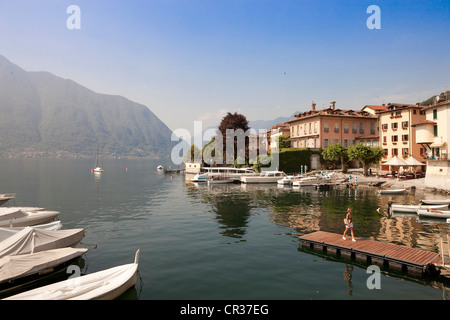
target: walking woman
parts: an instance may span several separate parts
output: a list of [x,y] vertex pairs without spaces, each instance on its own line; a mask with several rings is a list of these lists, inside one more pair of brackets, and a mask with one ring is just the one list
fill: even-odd
[[348,230],[349,229],[350,229],[352,238],[353,243],[354,242],[356,242],[356,240],[354,236],[353,225],[352,213],[352,209],[350,208],[348,208],[346,218],[346,227],[343,235],[343,239],[346,240],[346,237],[345,237]]

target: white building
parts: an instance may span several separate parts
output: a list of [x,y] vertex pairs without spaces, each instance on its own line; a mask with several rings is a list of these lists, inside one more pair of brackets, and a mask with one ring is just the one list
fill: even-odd
[[449,128],[450,118],[450,100],[446,100],[442,101],[442,97],[437,96],[435,104],[424,108],[426,120],[416,124],[416,141],[423,146],[426,150],[427,171],[425,181],[426,186],[450,191],[450,162],[448,156],[448,144],[450,140],[450,132]]

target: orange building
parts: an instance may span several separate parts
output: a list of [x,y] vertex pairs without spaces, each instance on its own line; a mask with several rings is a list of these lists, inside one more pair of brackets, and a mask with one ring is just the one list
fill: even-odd
[[369,141],[371,145],[378,145],[378,120],[377,116],[366,111],[342,110],[334,108],[336,103],[333,101],[328,109],[316,110],[316,105],[314,102],[310,111],[305,112],[295,115],[295,118],[286,122],[290,127],[291,147],[296,148],[309,148],[314,149],[325,148],[330,144],[340,143],[343,147],[348,147],[363,141]]

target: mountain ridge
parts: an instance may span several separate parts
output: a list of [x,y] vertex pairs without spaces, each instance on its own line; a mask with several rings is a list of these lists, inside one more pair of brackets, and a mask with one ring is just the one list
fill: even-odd
[[172,131],[146,106],[132,101],[122,96],[97,93],[69,79],[64,79],[45,71],[27,72],[0,55],[0,155],[24,154],[50,155],[64,155],[71,157],[91,156],[99,148],[102,155],[116,157],[122,156],[133,157],[168,157],[174,144],[171,140]]

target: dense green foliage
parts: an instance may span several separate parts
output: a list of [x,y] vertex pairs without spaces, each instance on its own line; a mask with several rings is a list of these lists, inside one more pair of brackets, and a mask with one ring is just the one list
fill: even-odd
[[320,154],[320,152],[311,150],[307,148],[289,148],[285,149],[281,149],[278,154],[272,154],[272,158],[279,157],[279,170],[288,173],[297,173],[301,171],[301,166],[307,166],[309,171],[311,164],[311,156],[314,154]]

